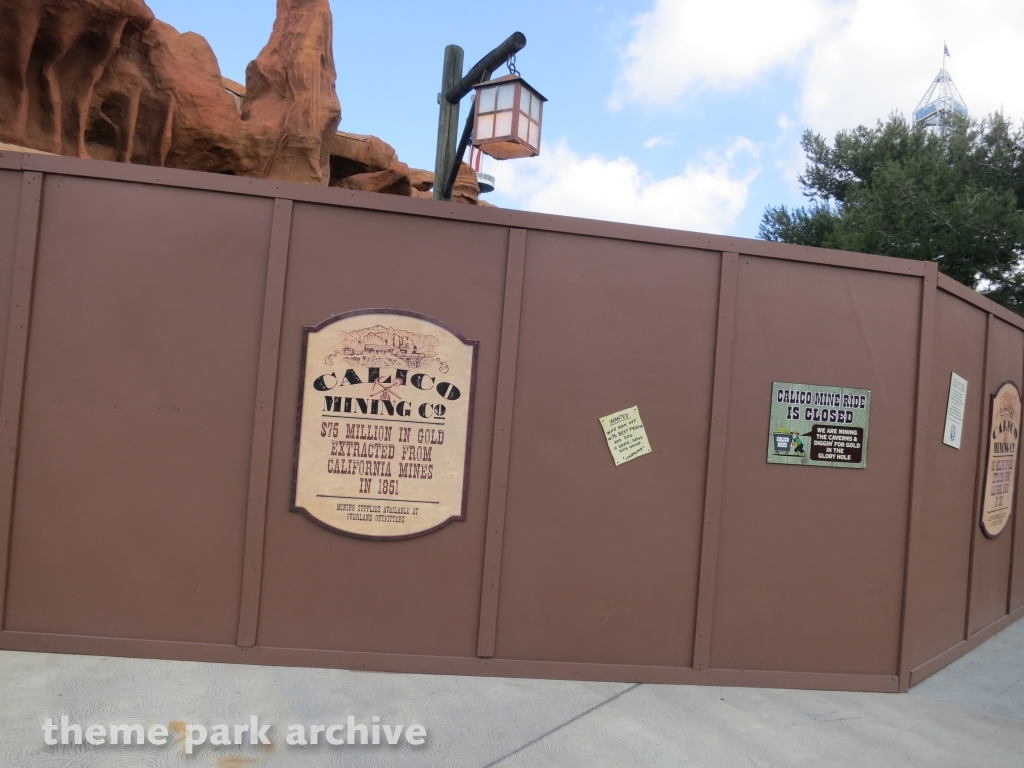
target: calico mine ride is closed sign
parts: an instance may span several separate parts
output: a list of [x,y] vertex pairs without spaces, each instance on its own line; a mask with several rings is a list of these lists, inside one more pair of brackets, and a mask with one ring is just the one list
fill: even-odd
[[405,538],[431,532],[453,520],[464,520],[477,345],[439,321],[405,311],[376,309],[351,312],[331,317],[317,326],[305,328],[302,382],[294,469],[292,511],[304,513],[323,527],[351,536],[374,539]]
[[866,468],[870,417],[871,391],[867,389],[775,382],[772,389],[767,463],[856,468]]

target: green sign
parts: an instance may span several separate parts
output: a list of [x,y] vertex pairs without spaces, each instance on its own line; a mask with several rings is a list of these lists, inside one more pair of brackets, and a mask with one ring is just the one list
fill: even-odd
[[793,464],[855,468],[866,468],[871,391],[865,389],[773,382],[767,458],[768,463]]

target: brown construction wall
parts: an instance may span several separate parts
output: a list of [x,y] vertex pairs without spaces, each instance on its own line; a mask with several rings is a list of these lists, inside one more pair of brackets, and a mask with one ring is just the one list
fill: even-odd
[[[978,526],[989,395],[1003,380],[1024,378],[1024,321],[920,263],[768,243],[261,181],[34,155],[0,155],[0,648],[410,671],[894,691],[922,679],[1024,613],[1024,525],[988,540]],[[396,308],[434,317],[479,342],[466,518],[420,539],[380,542],[338,536],[289,511],[303,329],[341,312],[370,307]],[[865,470],[766,464],[765,443],[774,380],[871,389],[870,459]],[[612,463],[597,418],[638,405],[654,452],[618,467]],[[941,443],[951,370],[970,381],[962,449]]]

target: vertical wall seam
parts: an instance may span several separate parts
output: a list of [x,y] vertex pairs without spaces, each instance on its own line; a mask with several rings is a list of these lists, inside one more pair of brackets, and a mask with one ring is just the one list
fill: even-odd
[[23,172],[16,242],[4,374],[0,396],[0,559],[0,631],[4,628],[5,621],[19,442],[32,306],[38,247],[43,180],[43,174],[39,172]]
[[729,403],[730,394],[738,279],[738,253],[724,252],[722,256],[718,310],[712,404],[704,501],[703,524],[692,665],[695,670],[703,670],[709,667],[719,541]]
[[1018,512],[1017,505],[1019,497],[1020,475],[1020,460],[1018,455],[1018,464],[1016,470],[1017,476],[1014,489],[1014,500],[1011,510],[1012,517],[1009,534],[1011,536],[1010,555],[1006,601],[1006,614],[1011,614],[1014,609],[1013,605],[1014,591],[1013,593],[1014,579],[1015,561],[1017,542],[1017,524]]
[[[1006,532],[1010,539],[1010,569],[1007,574],[1007,614],[1014,613],[1014,559],[1017,553],[1017,500],[1020,499],[1021,471],[1020,455],[1018,453],[1017,464],[1014,468],[1014,500],[1010,507],[1010,529]],[[1017,384],[1018,391],[1023,384]]]
[[277,199],[275,203],[268,259],[252,436],[242,580],[237,641],[237,646],[252,647],[256,641],[263,563],[266,512],[279,351],[293,204],[291,200]]
[[932,371],[932,357],[935,333],[938,265],[926,264],[929,268],[922,281],[916,397],[907,531],[906,536],[904,585],[897,656],[897,671],[901,693],[910,689],[910,667],[907,659],[908,645],[907,631],[913,611],[913,601],[915,597],[920,544],[917,540],[919,536],[924,504],[924,490],[929,433],[930,394]]
[[482,573],[477,655],[483,658],[492,657],[495,650],[499,588],[509,468],[514,397],[527,240],[527,229],[510,229],[508,250],[495,408],[484,560]]
[[[1015,470],[1014,497],[1011,507],[1011,517],[1009,534],[1011,538],[1009,568],[1007,580],[1006,615],[1013,614],[1013,601],[1014,595],[1013,590],[1018,528],[1017,520],[1019,516],[1017,505],[1020,497],[1021,471],[1020,459],[1018,454]],[[1024,385],[1024,366],[1021,372],[1022,378],[1018,386],[1019,391]]]
[[970,639],[970,623],[975,559],[976,533],[980,523],[980,507],[984,484],[983,480],[987,458],[987,443],[988,417],[990,408],[988,395],[989,387],[988,383],[991,334],[991,328],[993,317],[992,313],[986,313],[984,351],[981,388],[981,405],[978,430],[979,436],[977,448],[975,486],[973,497],[973,504],[970,515],[970,544],[968,570],[967,591],[963,636],[964,640]]

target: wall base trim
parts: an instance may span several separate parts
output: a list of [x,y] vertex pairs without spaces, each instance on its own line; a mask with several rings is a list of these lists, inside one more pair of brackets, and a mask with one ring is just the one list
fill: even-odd
[[0,634],[0,650],[212,662],[342,669],[368,671],[600,681],[609,682],[758,687],[869,692],[898,692],[898,676],[890,675],[717,669],[695,670],[683,667],[544,661],[492,658],[428,656],[266,647],[241,647],[234,645],[99,637],[4,630]]
[[1024,616],[1024,605],[1009,614],[1001,618],[957,644],[927,661],[911,669],[910,676],[910,685],[913,686],[935,673],[992,637]]

